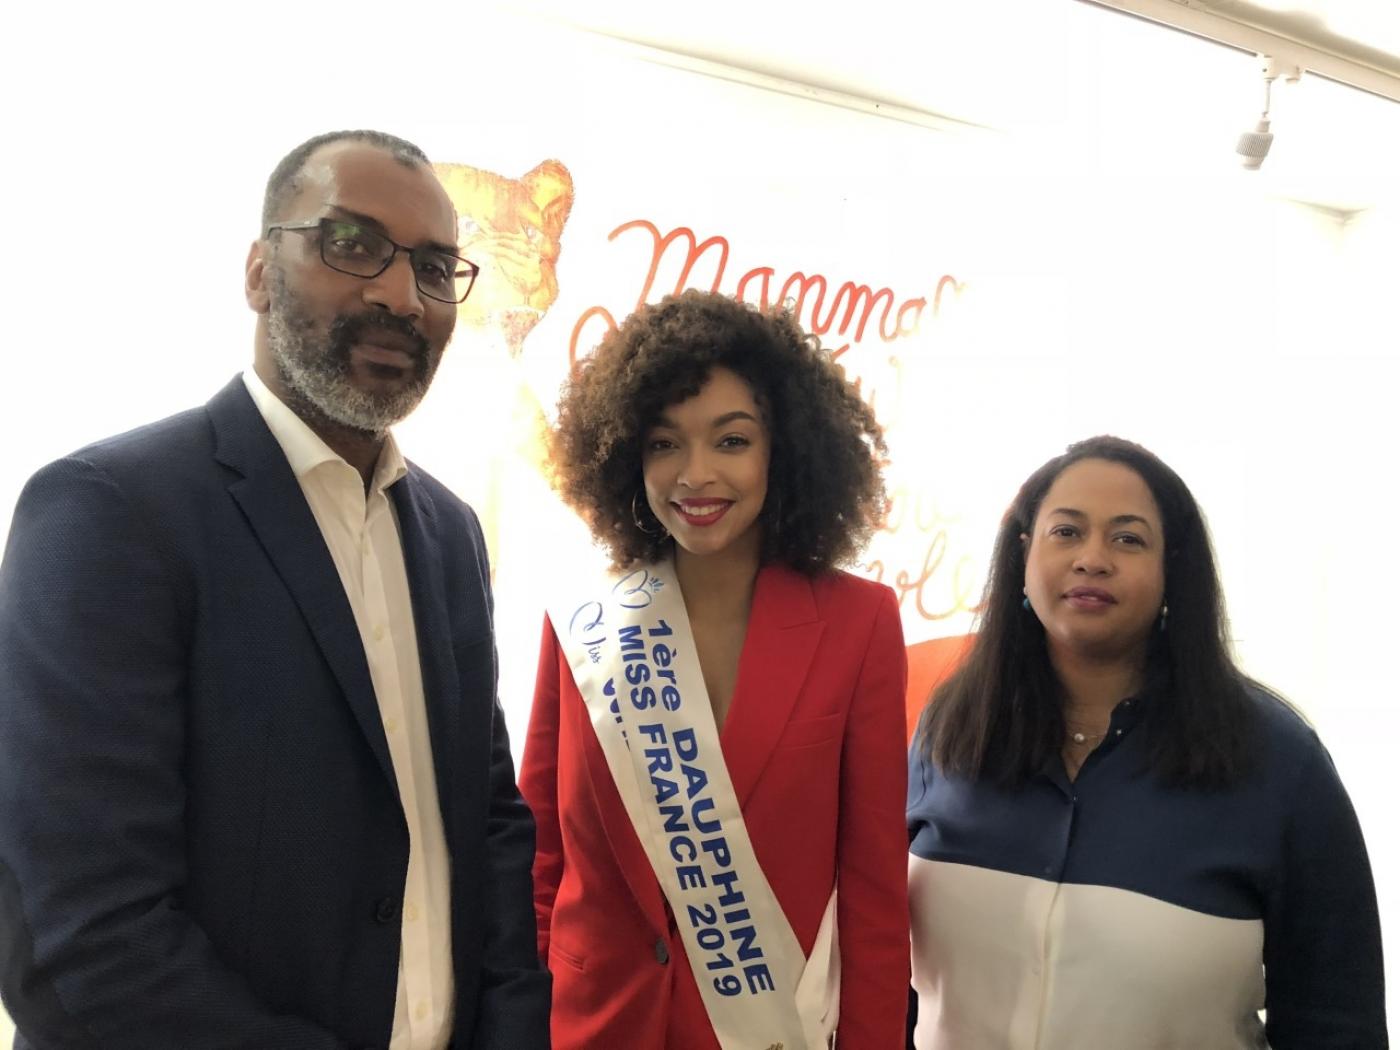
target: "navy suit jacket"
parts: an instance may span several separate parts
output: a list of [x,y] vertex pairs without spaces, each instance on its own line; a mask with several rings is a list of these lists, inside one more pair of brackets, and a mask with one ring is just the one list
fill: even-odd
[[[20,1033],[16,1048],[320,1050],[387,1046],[392,1026],[409,840],[373,687],[349,602],[300,486],[240,378],[204,406],[92,446],[41,469],[21,495],[0,572],[0,991]],[[452,879],[452,937],[456,987],[454,1050],[531,1050],[548,1047],[549,978],[537,961],[530,878],[534,826],[517,790],[499,705],[486,552],[473,511],[413,466],[391,490],[401,528]]]

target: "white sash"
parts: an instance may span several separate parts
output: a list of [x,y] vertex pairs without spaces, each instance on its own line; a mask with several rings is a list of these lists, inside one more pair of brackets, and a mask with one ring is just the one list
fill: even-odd
[[833,889],[810,959],[806,958],[756,859],[722,754],[684,603],[670,562],[610,574],[586,591],[548,610],[620,795],[676,919],[688,959],[717,1038],[723,1050],[824,1050],[832,1045],[839,1003],[840,966],[836,932],[836,895]]

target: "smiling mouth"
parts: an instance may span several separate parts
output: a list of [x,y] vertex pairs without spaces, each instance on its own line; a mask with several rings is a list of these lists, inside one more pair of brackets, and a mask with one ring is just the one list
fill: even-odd
[[732,505],[730,501],[693,501],[673,502],[672,505],[677,511],[682,520],[692,526],[709,526],[720,520]]

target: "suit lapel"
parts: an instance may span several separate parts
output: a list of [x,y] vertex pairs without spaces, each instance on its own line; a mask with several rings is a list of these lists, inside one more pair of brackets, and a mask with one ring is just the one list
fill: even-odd
[[376,697],[356,622],[336,567],[305,497],[280,446],[267,427],[240,378],[236,378],[206,406],[216,435],[215,458],[241,475],[228,489],[296,602],[346,698],[369,745],[393,790],[398,791]]
[[626,883],[646,919],[658,935],[666,935],[665,899],[659,881],[618,791],[606,758],[596,736],[586,705],[581,701],[571,706],[571,714],[579,720],[575,732],[584,743],[585,761],[595,809],[601,816],[605,833]]
[[[741,658],[735,696],[721,736],[721,748],[741,809],[751,794],[793,711],[824,630],[809,581],[798,573],[782,567],[766,567],[759,573]],[[590,720],[586,705],[579,701],[566,713],[577,719],[576,733],[584,742],[585,762],[596,808],[624,878],[645,917],[660,936],[667,930],[663,895],[654,870],[622,802]]]
[[826,625],[819,618],[810,582],[794,570],[770,565],[759,571],[732,704],[721,734],[721,745],[740,807],[747,802],[791,716]]
[[435,506],[430,496],[416,480],[411,466],[408,474],[390,489],[397,513],[413,610],[416,638],[440,804],[445,827],[452,828],[450,817],[456,795],[452,782],[457,769],[452,759],[458,737],[459,704],[454,701],[461,693],[452,640]]

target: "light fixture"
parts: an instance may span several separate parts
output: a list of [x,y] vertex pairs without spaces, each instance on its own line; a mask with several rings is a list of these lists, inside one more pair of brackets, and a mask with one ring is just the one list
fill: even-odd
[[1246,131],[1240,135],[1235,148],[1236,153],[1240,155],[1243,167],[1249,170],[1258,170],[1269,152],[1274,136],[1270,129],[1271,92],[1274,81],[1282,76],[1290,82],[1298,82],[1302,72],[1301,66],[1274,56],[1260,55],[1265,89],[1265,100],[1261,116],[1253,130]]

